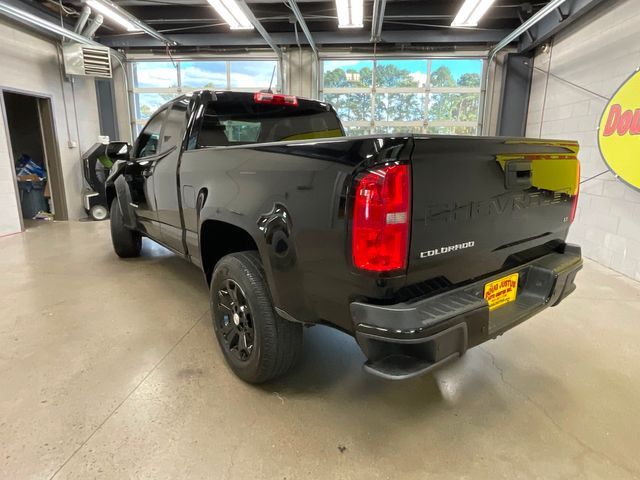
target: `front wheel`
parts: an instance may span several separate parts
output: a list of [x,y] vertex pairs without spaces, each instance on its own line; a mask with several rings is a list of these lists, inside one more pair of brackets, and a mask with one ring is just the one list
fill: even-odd
[[110,214],[111,224],[111,235],[113,247],[117,255],[122,258],[127,258],[136,257],[140,255],[142,243],[141,233],[127,228],[124,223],[124,218],[117,198],[114,198],[111,204]]
[[250,383],[262,383],[284,374],[296,363],[302,348],[302,325],[287,321],[278,316],[274,310],[259,255],[254,250],[227,255],[218,262],[212,276],[210,295],[211,313],[216,336],[228,364],[237,376]]

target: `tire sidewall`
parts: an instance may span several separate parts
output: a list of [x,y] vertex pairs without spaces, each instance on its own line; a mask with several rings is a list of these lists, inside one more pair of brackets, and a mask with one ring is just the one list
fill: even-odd
[[110,210],[110,223],[111,223],[110,227],[113,241],[115,241],[115,237],[119,229],[123,227],[122,222],[123,221],[119,203],[117,198],[113,198]]
[[125,227],[123,214],[119,203],[116,196],[112,201],[110,212],[110,228],[113,246],[116,254],[122,258],[127,258],[139,256],[142,244],[141,233],[129,230]]
[[[245,270],[249,268],[235,258],[226,257],[219,262],[213,272],[210,291],[210,303],[211,317],[218,342],[227,362],[235,373],[241,378],[248,381],[255,381],[260,377],[262,369],[263,344],[268,323],[274,324],[269,317],[274,315],[270,305],[268,307],[257,299],[255,293],[256,289],[266,289],[260,280],[254,276],[256,283],[250,281]],[[254,335],[254,346],[250,358],[246,361],[238,360],[228,349],[220,330],[219,319],[215,317],[218,311],[217,306],[218,292],[225,279],[232,279],[240,286],[249,305],[253,321]]]

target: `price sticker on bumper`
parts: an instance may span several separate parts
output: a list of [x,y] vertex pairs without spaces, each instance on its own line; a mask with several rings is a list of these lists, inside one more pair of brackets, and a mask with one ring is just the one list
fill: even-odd
[[515,300],[517,293],[519,274],[516,273],[486,284],[484,290],[484,297],[488,302],[490,311],[491,311]]

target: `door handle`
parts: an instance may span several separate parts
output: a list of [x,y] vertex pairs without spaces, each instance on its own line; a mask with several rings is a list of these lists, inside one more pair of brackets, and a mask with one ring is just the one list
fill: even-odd
[[506,162],[505,168],[505,189],[524,189],[531,187],[532,173],[532,165],[530,160],[514,160]]

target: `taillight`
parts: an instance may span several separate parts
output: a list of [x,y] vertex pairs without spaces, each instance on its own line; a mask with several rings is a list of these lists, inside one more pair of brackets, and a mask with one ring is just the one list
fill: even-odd
[[254,94],[254,101],[257,103],[276,105],[294,106],[298,106],[298,101],[297,97],[292,95],[276,94],[264,92],[258,92]]
[[570,223],[573,223],[576,215],[578,203],[580,188],[580,165],[578,161],[577,165],[576,180],[576,187],[575,194],[572,200],[572,205],[570,215]]
[[352,226],[352,253],[353,263],[357,268],[370,271],[383,272],[406,269],[409,245],[410,225],[411,215],[410,209],[411,187],[409,165],[389,165],[367,172],[356,181]]

